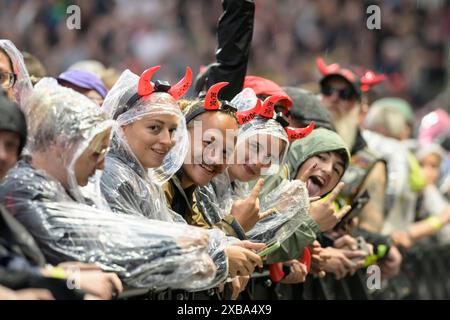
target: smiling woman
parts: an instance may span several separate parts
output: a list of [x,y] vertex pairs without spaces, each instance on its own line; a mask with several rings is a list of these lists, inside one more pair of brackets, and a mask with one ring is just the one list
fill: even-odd
[[114,130],[111,149],[106,158],[105,168],[101,180],[101,188],[104,195],[112,209],[117,212],[144,216],[149,218],[167,221],[180,220],[175,213],[167,209],[160,185],[180,168],[187,150],[188,142],[185,121],[176,101],[186,91],[190,84],[190,69],[185,76],[177,85],[171,86],[167,83],[159,81],[149,87],[151,75],[159,68],[153,67],[144,72],[140,78],[128,70],[124,72],[106,97],[103,107],[112,117],[117,119],[117,126]]

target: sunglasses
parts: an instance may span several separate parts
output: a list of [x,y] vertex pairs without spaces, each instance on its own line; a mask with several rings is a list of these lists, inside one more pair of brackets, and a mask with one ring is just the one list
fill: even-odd
[[12,87],[16,81],[17,77],[16,74],[12,73],[4,72],[0,72],[0,87],[1,85],[4,89],[8,89]]
[[330,96],[334,94],[335,93],[337,93],[340,99],[348,101],[354,99],[356,96],[353,89],[349,87],[343,89],[339,89],[329,86],[322,86],[321,89],[321,93],[325,96]]

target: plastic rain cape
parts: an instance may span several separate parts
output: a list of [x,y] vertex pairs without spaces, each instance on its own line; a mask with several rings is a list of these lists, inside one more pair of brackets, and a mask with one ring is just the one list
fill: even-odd
[[[61,148],[61,158],[47,160],[58,164],[68,165],[68,190],[58,181],[42,171],[35,169],[25,161],[20,161],[16,167],[11,170],[0,186],[0,201],[28,230],[36,240],[49,262],[56,264],[61,261],[74,260],[99,263],[104,269],[116,272],[121,276],[127,285],[139,287],[162,288],[179,288],[195,290],[209,285],[216,274],[216,269],[209,256],[208,252],[216,234],[188,226],[116,214],[81,203],[77,198],[82,196],[74,177],[70,179],[77,158],[99,131],[103,131],[111,126],[111,122],[101,110],[87,98],[70,89],[61,87],[52,79],[44,79],[38,83],[27,104],[26,112],[30,134],[28,144],[31,155],[46,153],[47,148],[56,146]],[[91,199],[81,199],[86,203],[91,203]]]
[[14,84],[13,89],[14,96],[19,105],[22,107],[22,105],[31,92],[33,86],[31,81],[23,59],[23,56],[13,43],[9,40],[4,39],[0,39],[0,46],[8,55],[11,60],[13,67],[13,71],[17,77],[16,83]]
[[[283,241],[292,235],[295,231],[302,223],[305,216],[309,214],[309,203],[308,192],[304,183],[299,180],[289,181],[286,179],[260,201],[260,211],[263,212],[270,209],[275,209],[276,213],[256,223],[254,227],[245,234],[251,241],[268,243],[274,241]],[[197,205],[199,209],[211,225],[217,223],[225,216],[230,213],[233,202],[237,200],[246,198],[251,190],[248,183],[239,182],[230,183],[227,171],[213,179],[211,183],[204,187],[199,188],[196,192],[197,200]]]
[[[274,241],[282,241],[289,237],[302,223],[304,216],[308,214],[309,208],[309,203],[307,189],[302,181],[285,181],[263,199],[260,204],[260,211],[275,209],[277,213],[258,222],[247,234],[248,238],[254,241],[268,243]],[[245,198],[249,195],[251,188],[251,183],[236,181],[231,182],[227,171],[213,179],[211,183],[196,190],[197,206],[210,224],[215,224],[231,212],[231,208],[234,201]],[[277,121],[258,116],[251,121],[239,127],[236,149],[252,140],[257,141],[259,135],[264,135],[274,137],[285,143],[284,149],[280,143],[279,154],[272,159],[272,164],[264,174],[269,175],[278,173],[280,167],[284,164],[289,143],[285,130]],[[255,105],[257,98],[252,89],[245,89],[231,101],[240,111],[247,110]]]
[[[257,160],[270,161],[271,165],[269,168],[263,168],[260,173],[267,176],[277,174],[284,163],[289,145],[288,137],[282,125],[274,119],[265,118],[258,115],[255,118],[239,127],[237,135],[237,141],[235,150],[237,154],[235,160],[239,165],[248,161],[255,163]],[[239,112],[245,111],[254,107],[258,98],[252,89],[246,88],[232,99],[231,104],[237,107]],[[271,150],[267,150],[268,145],[266,144],[267,137],[270,137],[272,142]],[[264,150],[255,151],[251,149],[255,143],[259,143],[259,148]],[[243,149],[249,147],[249,159],[244,159],[245,153]],[[258,159],[259,153],[263,153],[265,159]]]
[[[114,121],[109,120],[106,114],[88,98],[71,89],[60,86],[54,78],[43,78],[36,85],[33,91],[25,101],[25,111],[28,129],[27,151],[32,154],[36,152],[46,152],[48,147],[56,147],[61,150],[57,163],[66,169],[69,193],[77,202],[84,203],[86,198],[82,188],[78,184],[75,174],[75,164],[77,160],[89,146],[99,147],[99,137],[104,134],[109,134]],[[99,193],[90,195],[89,203],[94,203],[100,207],[105,207],[105,203]]]
[[[184,160],[189,146],[188,133],[186,127],[185,119],[176,102],[168,93],[155,92],[148,97],[142,98],[127,111],[118,116],[117,123],[114,127],[110,151],[106,157],[105,168],[101,177],[101,190],[110,207],[114,212],[131,215],[137,215],[156,220],[186,224],[185,220],[179,215],[167,207],[165,198],[161,185],[172,177],[181,166]],[[150,118],[162,115],[175,116],[178,120],[178,125],[173,137],[174,145],[165,157],[160,167],[147,169],[143,167],[133,152],[122,129],[122,127],[144,118]],[[127,69],[109,92],[102,107],[112,117],[128,100],[136,91],[139,77]],[[208,231],[214,234],[210,239],[208,250],[217,268],[217,275],[213,283],[218,284],[224,280],[228,271],[227,259],[223,249],[227,242],[225,235],[218,231]]]
[[0,202],[25,226],[35,239],[48,261],[54,264],[72,260],[99,264],[104,270],[116,272],[128,286],[160,289],[169,288],[195,289],[204,287],[214,278],[215,268],[207,252],[208,232],[182,224],[176,227],[171,223],[117,214],[73,201],[60,184],[41,171],[36,170],[22,160],[8,175],[0,186]]
[[[149,218],[166,221],[184,221],[177,214],[166,207],[165,199],[160,186],[172,176],[181,166],[189,146],[188,137],[185,120],[176,102],[169,94],[156,92],[147,97],[142,98],[127,111],[117,117],[117,124],[114,128],[111,149],[107,156],[104,170],[101,180],[101,189],[113,211],[131,214],[140,214]],[[178,120],[178,125],[173,137],[175,144],[164,158],[160,168],[144,168],[134,154],[124,133],[122,127],[144,118],[148,119],[163,115],[175,116]],[[112,117],[128,100],[136,91],[139,77],[126,69],[108,94],[102,108]]]
[[385,205],[387,216],[383,230],[383,234],[389,234],[395,231],[405,231],[410,224],[414,222],[415,216],[417,194],[412,191],[409,182],[409,171],[410,166],[408,160],[408,150],[407,146],[398,140],[386,137],[375,132],[364,130],[362,134],[368,145],[372,150],[376,150],[377,153],[386,160],[388,173],[387,180]]

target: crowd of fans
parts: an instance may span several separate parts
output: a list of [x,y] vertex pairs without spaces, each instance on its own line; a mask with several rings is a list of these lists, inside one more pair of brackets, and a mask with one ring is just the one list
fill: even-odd
[[364,298],[383,298],[383,293],[370,291],[361,275],[370,264],[380,267],[384,293],[402,276],[402,261],[418,244],[448,245],[450,240],[450,161],[449,152],[450,124],[447,80],[450,7],[443,1],[380,1],[381,30],[368,29],[365,1],[260,1],[240,0],[208,1],[101,1],[79,2],[81,27],[72,31],[67,24],[67,1],[7,1],[0,3],[0,270],[0,299],[110,299],[137,288],[144,289],[143,299],[245,299],[287,296],[308,299],[353,298],[349,292],[364,292]]

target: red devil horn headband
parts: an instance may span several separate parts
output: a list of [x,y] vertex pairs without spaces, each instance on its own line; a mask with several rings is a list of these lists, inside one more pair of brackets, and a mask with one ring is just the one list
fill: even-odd
[[309,135],[313,130],[315,126],[314,122],[312,120],[308,126],[304,128],[300,128],[286,127],[285,130],[288,136],[290,142],[291,141],[292,141],[303,138]]
[[185,76],[176,84],[174,86],[170,86],[167,82],[156,81],[154,85],[151,81],[153,76],[160,68],[160,66],[154,66],[144,71],[139,78],[137,92],[131,96],[128,100],[125,100],[123,104],[121,102],[121,107],[117,110],[113,116],[113,119],[117,119],[117,117],[130,109],[137,101],[143,97],[150,96],[154,91],[162,92],[166,92],[172,96],[176,101],[187,92],[192,82],[192,73],[191,69],[187,66]]
[[321,57],[318,57],[316,60],[316,64],[319,70],[322,75],[327,75],[333,73],[338,72],[340,68],[340,65],[336,63],[332,64],[327,66],[324,61]]
[[[137,94],[141,97],[147,96],[155,91],[155,87],[151,80],[155,72],[159,70],[161,66],[156,66],[148,69],[144,71],[140,77],[138,84],[138,89]],[[192,82],[192,73],[191,69],[187,66],[185,75],[178,83],[170,87],[167,92],[176,100],[177,100],[187,92]]]
[[269,96],[262,104],[261,100],[257,99],[255,106],[251,109],[235,113],[240,125],[247,123],[254,119],[258,115],[265,118],[270,119],[274,117],[275,112],[274,108],[276,103],[282,100],[286,97],[279,95]]
[[[325,76],[331,74],[340,74],[349,79],[355,82],[356,78],[355,75],[351,70],[347,69],[340,68],[339,64],[335,63],[336,64],[326,65],[324,61],[320,56],[316,60],[316,64],[321,74]],[[359,79],[360,83],[360,87],[361,91],[368,91],[371,87],[376,85],[385,80],[386,76],[383,74],[376,75],[372,70],[367,70],[365,74]]]
[[365,74],[360,79],[361,85],[361,89],[362,91],[366,91],[370,89],[373,86],[378,84],[386,79],[386,76],[383,74],[378,74],[380,75],[375,74],[372,70],[367,70]]
[[186,123],[188,123],[201,114],[207,111],[223,110],[227,110],[232,112],[236,111],[234,107],[230,105],[227,101],[220,102],[218,98],[219,91],[224,87],[228,85],[228,82],[220,82],[211,86],[206,93],[203,108],[199,108],[189,113],[185,116],[186,120]]
[[177,83],[170,88],[168,92],[175,100],[177,100],[181,97],[187,92],[189,88],[192,83],[192,71],[190,67],[186,68],[185,76]]
[[221,105],[221,104],[218,98],[218,94],[221,89],[229,84],[228,82],[220,82],[211,86],[207,92],[205,98],[204,106],[206,110],[216,110],[220,109]]

